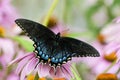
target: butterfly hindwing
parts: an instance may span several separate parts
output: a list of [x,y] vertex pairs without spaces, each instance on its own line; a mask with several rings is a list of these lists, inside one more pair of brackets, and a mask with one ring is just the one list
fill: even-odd
[[93,57],[91,56],[96,57],[100,56],[98,52],[95,48],[88,44],[84,42],[73,38],[67,37],[62,37],[62,41],[64,44],[64,46],[68,47],[68,51],[72,52],[72,54],[69,54],[73,57],[77,57],[80,56],[83,57],[89,56]]

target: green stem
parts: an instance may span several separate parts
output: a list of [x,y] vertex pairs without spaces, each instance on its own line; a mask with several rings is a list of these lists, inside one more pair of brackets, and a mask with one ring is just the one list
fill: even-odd
[[58,0],[54,0],[48,12],[48,14],[47,14],[43,23],[43,25],[47,26],[49,19],[55,8],[58,2]]
[[[74,64],[70,67],[72,67],[71,70],[75,77],[75,80],[82,80],[82,79],[78,73],[75,68],[75,64]],[[74,80],[73,78],[72,80]]]
[[39,76],[37,72],[34,79],[35,80],[39,80]]
[[120,67],[116,73],[115,72],[116,75],[120,73]]
[[108,66],[108,68],[104,70],[103,74],[104,73],[106,73],[116,64],[116,60],[112,62],[110,66]]

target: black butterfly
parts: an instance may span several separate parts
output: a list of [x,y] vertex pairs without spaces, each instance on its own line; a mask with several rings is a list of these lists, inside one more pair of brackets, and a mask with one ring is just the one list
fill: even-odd
[[50,30],[44,26],[36,22],[31,21],[31,20],[22,19],[19,19],[15,20],[16,24],[22,28],[34,42],[35,51],[33,52],[36,52],[37,56],[41,62],[42,61],[44,63],[49,63],[53,66],[59,66],[66,63],[68,61],[72,59],[72,57],[85,57],[87,56],[96,57],[100,56],[98,52],[95,48],[88,44],[84,42],[73,38],[67,37],[60,37],[60,33],[54,34],[56,33],[54,33]]

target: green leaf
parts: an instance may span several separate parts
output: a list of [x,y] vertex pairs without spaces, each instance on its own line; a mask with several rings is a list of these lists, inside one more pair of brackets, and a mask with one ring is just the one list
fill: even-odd
[[34,50],[33,43],[30,41],[25,39],[25,38],[18,36],[14,37],[13,39],[21,45],[26,51],[31,52]]
[[111,6],[119,5],[120,4],[120,0],[114,0],[113,5]]
[[68,37],[77,38],[95,38],[96,37],[94,33],[90,31],[86,31],[84,32],[74,32],[67,34]]
[[94,32],[95,30],[96,32],[97,27],[94,23],[92,19],[92,16],[104,5],[103,0],[99,0],[98,2],[97,0],[97,3],[86,10],[88,11],[85,12],[85,16],[88,26],[87,24],[88,29]]

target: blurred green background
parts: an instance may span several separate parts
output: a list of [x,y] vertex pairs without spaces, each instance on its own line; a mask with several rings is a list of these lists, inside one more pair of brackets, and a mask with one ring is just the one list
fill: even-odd
[[[55,10],[54,11],[53,15],[55,15],[59,20],[59,21],[63,22],[69,26],[70,30],[80,32],[85,32],[80,36],[86,35],[84,36],[89,35],[96,36],[96,35],[102,27],[103,27],[108,23],[114,18],[117,16],[119,16],[120,14],[119,7],[120,9],[119,3],[120,5],[120,0],[59,0],[59,2]],[[35,21],[41,21],[42,23],[42,20],[47,13],[49,9],[51,4],[52,4],[53,0],[12,0],[13,5],[17,8],[16,9],[20,15],[21,17],[34,20]]]

